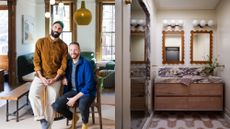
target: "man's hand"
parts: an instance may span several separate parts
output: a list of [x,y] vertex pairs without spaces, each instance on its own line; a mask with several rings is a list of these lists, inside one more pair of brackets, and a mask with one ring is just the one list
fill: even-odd
[[52,79],[48,79],[48,84],[51,85],[56,82],[56,79],[54,78],[50,78]]
[[66,98],[69,100],[66,104],[70,107],[73,107],[76,101],[74,97],[70,98]]
[[68,84],[67,78],[63,78],[62,81],[62,85],[67,86]]
[[49,84],[48,80],[46,78],[42,77],[40,77],[41,80],[44,85],[44,86],[48,86]]

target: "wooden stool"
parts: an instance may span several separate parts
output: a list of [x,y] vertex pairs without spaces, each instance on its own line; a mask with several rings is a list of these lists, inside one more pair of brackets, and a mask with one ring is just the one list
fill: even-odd
[[[92,116],[92,121],[94,125],[95,123],[95,113],[96,113],[94,109],[95,108],[97,108],[97,112],[99,116],[99,119],[100,129],[102,129],[102,121],[101,106],[101,98],[100,91],[100,87],[97,86],[96,96],[95,100],[91,105],[90,107]],[[75,114],[77,113],[76,108],[76,106],[72,107],[74,108],[73,115],[72,124],[71,129],[75,129],[76,127],[76,123],[77,123],[76,119],[76,115]],[[68,118],[67,120],[67,126],[68,124]]]

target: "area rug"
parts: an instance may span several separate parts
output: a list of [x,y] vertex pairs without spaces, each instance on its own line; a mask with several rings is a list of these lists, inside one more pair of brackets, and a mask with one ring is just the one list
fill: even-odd
[[149,129],[230,129],[230,124],[226,121],[221,113],[222,112],[156,112],[151,120],[150,124],[148,128]]
[[[5,113],[6,115],[6,109],[5,105],[1,107],[0,108],[0,129],[41,129],[40,124],[39,122],[33,120],[32,110],[30,106],[27,106],[22,109],[19,114],[20,115],[19,120],[19,122],[16,122],[15,117],[16,116],[10,116],[8,122],[6,122],[6,118]],[[115,106],[107,105],[102,105],[102,117],[103,129],[115,129]],[[52,128],[53,129],[66,129],[70,128],[70,125],[67,126],[66,123],[66,119],[62,119],[60,120],[54,121]],[[92,124],[92,118],[89,118],[89,129],[99,129],[99,127],[98,116],[96,112],[96,117],[95,124]],[[11,111],[15,110],[15,103],[16,102],[12,101],[10,103],[10,111],[13,112]],[[75,129],[81,129],[81,119],[80,119],[77,124],[77,128]],[[26,100],[26,99],[24,96],[21,101],[22,102]]]

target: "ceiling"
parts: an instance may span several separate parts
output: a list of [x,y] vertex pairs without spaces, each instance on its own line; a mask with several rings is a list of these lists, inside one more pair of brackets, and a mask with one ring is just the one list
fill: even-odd
[[208,9],[216,9],[216,8],[221,0],[155,0],[155,2],[157,9],[162,10],[177,9],[181,10],[179,9],[185,10],[183,9],[187,10],[191,10]]

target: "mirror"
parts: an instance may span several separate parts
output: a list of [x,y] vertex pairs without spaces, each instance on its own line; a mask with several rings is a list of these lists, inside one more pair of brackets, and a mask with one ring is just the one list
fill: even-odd
[[131,62],[134,63],[138,63],[145,62],[145,57],[146,59],[145,54],[145,36],[144,32],[141,33],[131,32],[131,41],[130,45],[131,53]]
[[162,59],[163,57],[162,62],[164,64],[184,64],[184,31],[162,31],[163,35],[162,39],[163,41],[162,48],[163,52]]
[[191,64],[205,64],[211,62],[212,62],[212,31],[191,31],[190,44],[191,48],[190,50]]

